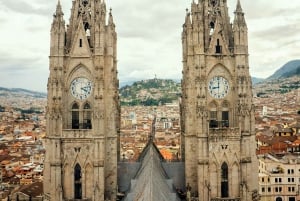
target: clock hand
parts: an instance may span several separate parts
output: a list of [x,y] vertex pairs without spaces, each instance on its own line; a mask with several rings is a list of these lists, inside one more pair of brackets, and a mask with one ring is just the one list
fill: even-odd
[[88,91],[86,87],[83,87],[80,89],[86,92]]
[[219,89],[219,80],[218,82],[218,86],[211,87],[214,89]]
[[86,92],[89,92],[91,89],[91,87],[89,86],[86,86],[84,87],[81,88]]

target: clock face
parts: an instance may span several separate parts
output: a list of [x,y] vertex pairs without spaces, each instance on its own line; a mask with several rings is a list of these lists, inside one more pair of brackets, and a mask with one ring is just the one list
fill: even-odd
[[82,100],[86,99],[90,96],[92,89],[92,83],[89,79],[81,77],[78,77],[73,80],[70,87],[71,93],[74,97],[80,100]]
[[208,85],[208,89],[211,96],[218,99],[224,98],[228,93],[229,91],[229,84],[227,80],[223,77],[219,76],[215,76],[209,81]]

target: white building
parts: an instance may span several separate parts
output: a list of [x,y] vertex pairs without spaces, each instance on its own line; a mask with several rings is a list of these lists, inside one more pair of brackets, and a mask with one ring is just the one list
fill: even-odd
[[261,201],[293,201],[300,200],[299,192],[300,188],[300,158],[296,155],[287,154],[279,157],[268,154],[259,157],[259,193],[261,196]]

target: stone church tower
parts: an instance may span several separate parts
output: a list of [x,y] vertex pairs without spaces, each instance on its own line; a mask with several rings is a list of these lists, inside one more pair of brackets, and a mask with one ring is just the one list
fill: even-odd
[[183,56],[182,105],[181,105],[183,149],[183,154],[185,158],[186,183],[191,187],[191,194],[198,196],[201,201],[218,201],[227,200],[244,201],[257,200],[258,178],[258,167],[256,155],[254,108],[252,97],[252,84],[249,72],[247,27],[240,1],[238,0],[233,23],[230,22],[226,0],[193,0],[191,7],[191,12],[187,12],[182,34]]
[[50,73],[48,83],[46,156],[44,176],[44,188],[45,200],[57,201],[76,200],[96,201],[115,200],[117,189],[117,150],[119,127],[119,116],[117,66],[116,52],[117,36],[111,12],[109,14],[107,23],[107,12],[104,0],[73,0],[69,25],[65,26],[62,9],[59,0],[55,12],[51,29],[50,68]]

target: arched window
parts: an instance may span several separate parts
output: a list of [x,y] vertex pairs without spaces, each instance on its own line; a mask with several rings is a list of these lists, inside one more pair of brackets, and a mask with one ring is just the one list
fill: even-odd
[[217,54],[221,54],[222,52],[222,46],[220,45],[220,41],[221,40],[217,39],[216,52]]
[[211,103],[209,106],[210,110],[210,113],[209,118],[210,116],[209,127],[212,128],[216,128],[218,127],[217,106],[215,103]]
[[276,200],[277,201],[282,201],[282,198],[281,197],[277,197]]
[[223,101],[222,108],[222,127],[229,127],[229,105],[227,101],[225,101],[224,103]]
[[82,39],[79,39],[79,47],[82,47]]
[[74,198],[77,199],[82,199],[82,179],[81,179],[82,177],[81,168],[79,164],[76,164],[75,168],[74,169]]
[[92,129],[91,114],[91,108],[89,103],[85,103],[83,113],[83,129]]
[[88,4],[88,0],[83,0],[82,5],[83,3],[83,5],[85,8]]
[[77,103],[73,103],[72,107],[71,108],[71,127],[68,128],[75,129],[92,129],[92,108],[90,104],[86,102],[81,106]]
[[75,102],[72,106],[72,129],[79,129],[79,105],[76,103]]
[[84,24],[85,31],[88,31],[86,30],[90,29],[90,25],[87,23]]
[[90,42],[91,32],[90,25],[87,23],[85,23],[84,26],[86,34],[86,35],[88,42],[89,46],[91,46],[91,42],[90,44],[91,40]]
[[228,166],[225,162],[222,164],[221,171],[221,197],[224,198],[229,197],[229,191],[228,187],[229,189],[228,172]]
[[210,22],[210,35],[212,35],[214,31],[215,27],[215,26],[214,22]]
[[214,8],[217,4],[216,0],[211,0],[211,4]]

